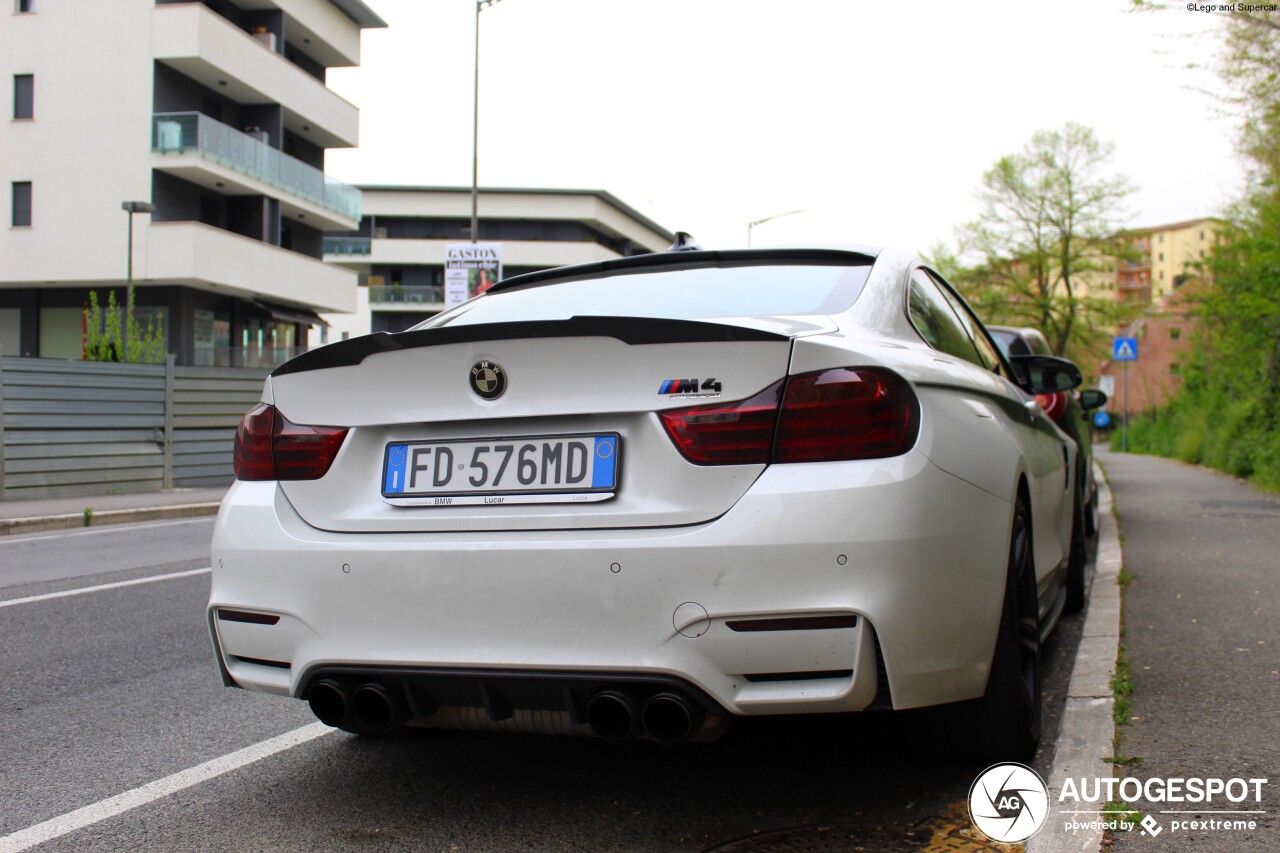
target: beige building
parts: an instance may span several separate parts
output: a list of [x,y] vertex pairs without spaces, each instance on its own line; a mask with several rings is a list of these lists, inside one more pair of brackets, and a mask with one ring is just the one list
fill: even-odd
[[1200,275],[1197,265],[1208,258],[1226,226],[1224,221],[1213,218],[1202,218],[1147,228],[1132,229],[1120,235],[1130,243],[1132,256],[1120,262],[1116,273],[1115,288],[1117,300],[1124,304],[1149,305],[1160,301]]

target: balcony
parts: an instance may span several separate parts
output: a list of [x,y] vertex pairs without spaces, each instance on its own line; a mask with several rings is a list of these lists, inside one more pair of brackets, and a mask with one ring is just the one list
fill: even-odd
[[368,287],[369,302],[371,310],[441,310],[444,306],[444,298],[443,287],[437,285],[419,286],[392,285],[372,285]]
[[140,281],[185,285],[242,298],[262,298],[285,305],[296,305],[323,312],[354,312],[357,307],[357,275],[351,271],[284,249],[198,222],[154,222],[146,227],[142,266],[134,271]]
[[152,58],[240,104],[278,103],[284,108],[285,127],[322,148],[356,146],[358,139],[358,110],[319,81],[201,3],[154,6],[152,14]]
[[[152,126],[152,150],[165,155],[193,153],[206,160],[265,185],[261,187],[241,183],[239,193],[226,189],[224,180],[218,188],[228,195],[259,193],[275,196],[268,188],[297,197],[320,209],[338,215],[337,219],[312,223],[321,228],[350,228],[360,221],[361,194],[358,189],[329,178],[322,171],[280,151],[260,140],[200,113],[155,113]],[[178,164],[170,164],[164,169],[189,178]],[[213,175],[200,183],[206,183],[222,175]]]
[[346,257],[368,257],[371,253],[371,238],[359,237],[325,237],[323,241],[323,253],[327,256],[332,255]]

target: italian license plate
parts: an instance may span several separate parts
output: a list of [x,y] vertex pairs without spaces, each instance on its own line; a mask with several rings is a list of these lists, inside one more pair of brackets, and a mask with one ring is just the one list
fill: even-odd
[[409,506],[594,502],[613,498],[618,479],[620,437],[616,434],[537,436],[497,439],[397,442],[386,445],[381,493],[390,503]]

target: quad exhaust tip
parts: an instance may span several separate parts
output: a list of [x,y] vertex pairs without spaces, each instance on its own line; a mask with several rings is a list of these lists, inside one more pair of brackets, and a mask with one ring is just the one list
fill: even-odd
[[404,723],[410,716],[403,700],[399,695],[380,683],[370,682],[358,687],[352,695],[351,706],[352,716],[359,725],[372,732],[382,732]]
[[308,704],[318,720],[328,726],[337,727],[347,722],[351,713],[350,702],[347,692],[339,682],[326,678],[312,685],[307,696]]
[[603,690],[593,695],[587,704],[587,723],[596,735],[609,742],[619,742],[631,739],[647,732],[652,739],[662,745],[675,745],[687,741],[702,728],[705,718],[704,711],[678,693],[664,692],[651,696],[640,707],[632,696],[619,690]]
[[678,694],[670,693],[658,693],[645,702],[642,713],[642,722],[649,735],[658,743],[664,745],[675,745],[685,742],[702,728],[704,717],[703,711]]
[[603,690],[593,695],[587,703],[587,723],[596,735],[609,742],[620,742],[630,739],[638,733],[640,717],[634,699],[619,690]]
[[[685,742],[701,731],[706,719],[704,711],[684,696],[673,692],[659,692],[640,703],[627,691],[607,689],[596,692],[587,702],[586,721],[592,732],[605,741],[618,743],[647,734],[660,745],[675,745]],[[383,732],[405,723],[411,717],[404,696],[380,682],[368,682],[352,690],[336,679],[323,679],[313,684],[307,694],[307,702],[318,720],[328,726],[341,727],[353,723],[361,729],[374,733]]]

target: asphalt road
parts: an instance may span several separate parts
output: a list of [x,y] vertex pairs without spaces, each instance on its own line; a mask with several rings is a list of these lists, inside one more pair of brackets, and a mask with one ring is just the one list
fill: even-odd
[[[1116,850],[1273,851],[1280,848],[1280,614],[1280,498],[1218,473],[1164,459],[1126,454],[1104,454],[1124,542],[1124,568],[1133,578],[1124,591],[1124,651],[1133,671],[1132,722],[1121,728],[1121,753],[1143,761],[1123,773],[1139,778],[1269,778],[1262,802],[1197,804],[1138,802],[1138,810],[1159,819],[1166,828],[1156,840],[1133,832],[1116,834]],[[1171,821],[1228,819],[1256,818],[1255,830],[1173,829]],[[1213,815],[1216,810],[1265,811],[1263,815]],[[1165,814],[1173,809],[1191,811],[1184,815]]]
[[[25,848],[20,831],[88,809],[84,825],[30,850],[468,850],[698,851],[729,840],[784,827],[840,827],[849,849],[921,850],[963,799],[981,767],[930,764],[913,757],[899,729],[885,717],[809,719],[802,726],[738,725],[722,742],[669,749],[646,743],[610,745],[590,739],[451,733],[405,741],[360,738],[329,731],[317,737],[306,704],[221,687],[202,612],[208,595],[208,542],[211,518],[9,538],[0,543],[0,851]],[[1081,621],[1068,618],[1047,648],[1046,745],[1052,745]],[[238,752],[299,729],[308,740],[219,775]],[[121,796],[143,805],[111,815]],[[1035,763],[1043,774],[1052,758],[1047,749]]]

